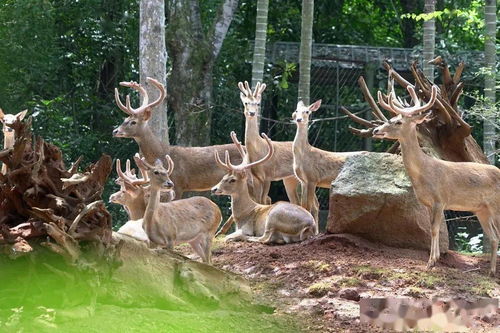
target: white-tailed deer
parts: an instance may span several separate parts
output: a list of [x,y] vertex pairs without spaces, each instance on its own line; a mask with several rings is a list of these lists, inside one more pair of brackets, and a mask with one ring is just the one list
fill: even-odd
[[[227,173],[218,184],[212,188],[212,193],[218,195],[230,195],[232,212],[237,225],[237,231],[225,237],[225,240],[241,240],[256,241],[266,243],[288,243],[301,241],[317,233],[316,225],[311,214],[300,206],[286,202],[280,202],[270,205],[259,204],[252,199],[248,190],[247,175],[251,168],[270,160],[273,154],[274,147],[271,141],[266,135],[262,134],[268,148],[265,156],[255,162],[244,162],[236,166],[232,164],[228,152],[225,153],[225,162],[221,161],[219,154],[215,153],[216,164]],[[243,161],[247,161],[245,148],[239,143],[234,132],[231,132],[231,136],[242,157]]]
[[431,114],[428,110],[434,106],[437,94],[437,87],[433,85],[431,96],[426,104],[422,106],[413,86],[409,85],[407,89],[413,101],[414,106],[407,106],[402,102],[397,100],[393,91],[386,98],[378,91],[378,102],[385,109],[398,115],[384,124],[377,127],[373,130],[373,138],[380,138],[397,139],[400,143],[403,160],[405,167],[413,186],[416,197],[422,204],[428,208],[431,218],[431,249],[427,268],[432,267],[439,258],[439,229],[444,220],[444,210],[469,211],[474,213],[478,218],[485,233],[489,238],[491,243],[491,262],[490,271],[494,276],[496,269],[497,252],[500,235],[500,170],[495,166],[470,162],[451,162],[437,159],[428,155],[420,148],[417,137],[417,125],[430,119]]
[[[274,152],[273,156],[264,164],[260,164],[252,168],[253,182],[253,195],[257,202],[271,204],[268,194],[271,181],[283,180],[287,195],[291,203],[298,204],[299,200],[297,192],[298,180],[294,175],[293,164],[292,141],[283,142],[272,141]],[[267,143],[259,134],[260,110],[262,95],[267,85],[258,83],[253,92],[247,81],[237,83],[240,90],[240,98],[244,106],[245,124],[245,147],[248,153],[248,157],[250,162],[258,160],[265,156],[267,151]]]
[[[12,114],[5,114],[1,108],[0,111],[0,121],[2,122],[3,126],[4,145],[3,148],[5,149],[13,147],[15,142],[15,130],[9,126],[12,125],[17,121],[20,121],[24,119],[28,110],[22,111],[14,115]],[[7,165],[3,163],[1,170],[2,174],[5,174],[7,171]]]
[[310,145],[308,139],[308,130],[310,115],[321,107],[321,99],[308,106],[304,105],[302,101],[298,102],[295,112],[293,112],[292,117],[297,126],[296,134],[293,143],[293,167],[295,174],[300,181],[302,193],[301,196],[301,204],[306,210],[310,211],[318,224],[319,204],[315,193],[316,187],[329,188],[338,175],[347,158],[356,154],[360,154],[365,152],[347,152],[341,153],[322,150]]
[[174,183],[169,179],[174,169],[174,163],[168,155],[164,158],[169,166],[165,169],[161,160],[157,159],[154,165],[150,165],[146,160],[134,157],[136,164],[148,172],[150,183],[150,195],[143,219],[143,227],[150,241],[173,250],[174,245],[187,242],[200,257],[203,262],[211,263],[211,244],[222,217],[220,210],[216,204],[204,197],[197,196],[173,201],[166,203],[160,203],[160,191],[173,191]]
[[166,164],[165,155],[169,155],[177,166],[170,177],[175,184],[175,198],[180,199],[185,191],[207,191],[223,177],[224,172],[214,165],[213,160],[214,152],[218,151],[222,154],[226,150],[230,152],[231,157],[238,161],[242,161],[233,144],[208,146],[204,147],[193,147],[171,146],[160,141],[153,133],[148,123],[153,111],[153,107],[161,103],[166,96],[165,86],[151,78],[146,79],[161,92],[159,98],[150,104],[146,89],[136,82],[121,82],[120,85],[139,91],[143,99],[142,105],[134,110],[130,104],[130,97],[127,95],[125,106],[120,100],[118,90],[115,88],[115,97],[118,107],[128,115],[122,124],[112,132],[115,137],[132,138],[138,143],[141,153],[149,164],[154,164],[157,158]]

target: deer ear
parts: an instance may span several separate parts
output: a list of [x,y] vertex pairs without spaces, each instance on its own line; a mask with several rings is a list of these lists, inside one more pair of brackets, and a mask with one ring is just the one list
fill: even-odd
[[151,108],[148,107],[143,113],[142,116],[142,118],[144,121],[148,121],[151,117],[152,116],[152,112]]
[[425,113],[424,113],[417,115],[411,117],[412,121],[417,124],[421,124],[422,123],[432,121],[430,120],[434,119],[434,114],[431,112],[427,112]]
[[0,107],[0,121],[3,120],[4,116],[5,116],[2,109]]
[[18,120],[20,121],[23,120],[26,115],[28,111],[27,109],[25,110],[24,110],[16,114],[17,121]]
[[320,100],[318,100],[309,106],[309,110],[313,112],[318,110],[320,107],[322,102],[321,98]]
[[145,170],[148,171],[151,169],[146,163],[144,163],[142,159],[137,156],[134,156],[134,161],[135,161],[137,166],[140,168]]

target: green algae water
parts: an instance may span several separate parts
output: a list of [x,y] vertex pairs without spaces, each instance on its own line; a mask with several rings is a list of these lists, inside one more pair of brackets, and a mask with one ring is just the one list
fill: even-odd
[[[46,251],[40,251],[14,260],[0,256],[0,332],[156,332],[300,332],[297,324],[289,317],[274,314],[271,308],[243,302],[207,301],[194,296],[189,298],[168,300],[162,294],[139,298],[145,286],[126,279],[118,279],[108,267],[98,267],[92,266],[75,268],[67,263],[59,256]],[[233,295],[234,299],[238,300],[238,295]]]

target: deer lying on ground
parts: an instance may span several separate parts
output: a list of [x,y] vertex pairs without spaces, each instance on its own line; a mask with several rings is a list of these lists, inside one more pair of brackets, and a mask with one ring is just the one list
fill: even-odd
[[[2,122],[3,126],[4,145],[3,149],[13,148],[15,141],[15,130],[9,126],[13,124],[17,121],[20,121],[24,119],[28,110],[22,111],[14,115],[12,114],[5,114],[1,108],[0,110],[0,121]],[[3,163],[1,170],[1,174],[6,174],[7,170],[7,165]]]
[[[263,204],[271,204],[268,195],[271,181],[283,180],[287,195],[291,203],[298,204],[299,202],[297,193],[298,179],[294,176],[293,164],[292,141],[282,142],[272,141],[274,152],[273,156],[264,165],[262,164],[252,167],[253,183],[253,195],[256,201]],[[250,162],[258,160],[265,156],[268,148],[265,140],[259,135],[260,107],[263,93],[267,85],[258,83],[253,92],[246,80],[245,83],[239,82],[238,86],[240,90],[240,98],[244,106],[245,124],[245,147],[248,153],[248,157]]]
[[214,165],[213,160],[214,151],[222,153],[227,150],[236,161],[242,161],[233,144],[218,145],[203,147],[192,147],[172,146],[160,141],[153,133],[148,123],[153,111],[153,107],[161,103],[166,96],[165,86],[150,77],[146,79],[161,92],[159,98],[150,104],[147,92],[140,84],[133,82],[121,82],[120,85],[139,91],[143,99],[142,105],[134,110],[130,105],[130,97],[127,95],[125,106],[120,100],[118,90],[115,88],[115,99],[118,107],[128,115],[122,124],[112,132],[114,137],[127,138],[133,138],[138,144],[141,152],[148,164],[153,164],[158,158],[166,165],[165,155],[169,155],[177,166],[170,177],[175,184],[175,198],[180,199],[185,191],[207,191],[213,186],[224,176],[224,172]]
[[116,170],[119,177],[117,178],[116,182],[121,186],[119,191],[112,194],[109,199],[110,202],[122,205],[128,213],[129,219],[117,232],[149,243],[149,240],[143,228],[143,217],[146,210],[145,191],[143,185],[149,183],[149,181],[143,171],[142,175],[144,178],[140,179],[130,170],[130,160],[127,160],[125,174],[121,169],[121,163],[119,159],[116,160]]
[[269,138],[264,133],[262,136],[268,147],[266,155],[257,161],[247,162],[247,153],[245,149],[237,139],[235,133],[231,131],[231,136],[242,157],[244,162],[236,166],[231,163],[229,153],[225,153],[225,162],[221,161],[219,154],[215,152],[216,163],[227,173],[220,182],[212,188],[212,193],[218,195],[230,195],[232,212],[237,225],[237,231],[225,237],[225,241],[236,240],[243,240],[266,243],[288,243],[301,241],[317,233],[316,223],[310,213],[300,206],[286,202],[280,202],[270,205],[259,204],[251,198],[248,188],[247,179],[250,169],[271,159],[274,151],[274,146]]
[[173,191],[174,183],[169,179],[174,169],[174,163],[168,155],[164,158],[169,166],[165,169],[161,160],[157,159],[154,165],[150,165],[145,159],[134,158],[138,166],[147,171],[150,181],[150,194],[143,220],[143,227],[150,241],[173,250],[174,245],[187,242],[200,257],[203,262],[211,263],[211,244],[222,217],[220,210],[216,204],[204,197],[197,196],[173,201],[166,203],[160,203],[160,191]]
[[298,103],[295,112],[293,112],[292,117],[297,126],[296,134],[293,143],[293,167],[296,177],[300,180],[302,193],[301,196],[301,206],[312,213],[318,224],[319,204],[315,193],[316,187],[329,188],[338,175],[347,158],[354,155],[366,152],[347,152],[345,153],[331,152],[319,149],[310,145],[308,139],[308,132],[309,120],[311,113],[317,111],[321,105],[321,99],[306,107],[301,100]]
[[413,86],[409,85],[407,89],[414,103],[413,107],[403,106],[402,102],[396,100],[394,92],[385,97],[378,91],[378,102],[385,109],[398,115],[384,124],[377,127],[373,130],[373,138],[380,138],[397,139],[400,143],[404,165],[412,183],[417,199],[428,208],[431,218],[431,248],[429,260],[427,265],[428,269],[436,263],[440,256],[439,245],[439,229],[444,220],[444,210],[468,211],[472,212],[477,216],[484,231],[490,240],[491,248],[491,261],[490,272],[493,276],[496,271],[497,252],[500,235],[500,170],[495,166],[470,162],[451,162],[437,159],[428,155],[420,148],[417,138],[417,125],[426,121],[430,121],[431,113],[427,111],[434,106],[437,94],[437,87],[433,85],[431,96],[427,104],[422,105]]

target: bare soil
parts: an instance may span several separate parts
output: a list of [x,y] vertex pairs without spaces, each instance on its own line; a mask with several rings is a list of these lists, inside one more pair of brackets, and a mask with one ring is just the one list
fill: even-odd
[[[464,299],[473,300],[484,297],[500,298],[500,279],[488,276],[489,261],[487,257],[466,255],[450,251],[442,256],[437,266],[430,271],[425,270],[428,254],[424,251],[394,248],[372,243],[351,235],[320,235],[303,243],[278,246],[270,246],[257,243],[239,242],[226,243],[217,238],[213,248],[214,266],[243,275],[251,281],[257,302],[275,307],[275,314],[293,314],[302,322],[305,331],[318,332],[377,332],[375,328],[360,324],[358,298],[379,298],[383,297],[414,298]],[[500,325],[500,312],[493,318],[475,318],[473,331],[496,331]],[[186,246],[181,246],[179,251],[189,254],[191,250]]]

